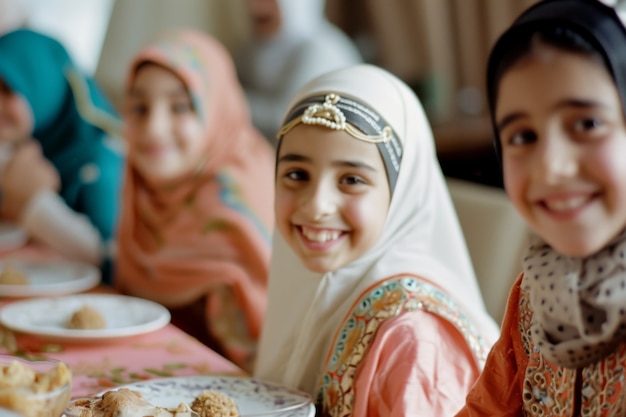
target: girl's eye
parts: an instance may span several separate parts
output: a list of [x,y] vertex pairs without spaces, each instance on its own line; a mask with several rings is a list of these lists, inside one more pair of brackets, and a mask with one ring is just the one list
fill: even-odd
[[574,123],[574,127],[575,131],[580,132],[584,132],[596,129],[602,127],[602,123],[600,119],[590,117],[578,120]]
[[536,133],[530,130],[522,130],[517,132],[512,135],[505,141],[507,145],[516,146],[520,146],[534,142],[538,139]]
[[140,115],[145,115],[147,112],[147,106],[143,104],[139,103],[135,103],[128,106],[128,113],[131,115],[139,116]]
[[348,185],[352,185],[363,184],[367,183],[360,177],[355,175],[350,175],[342,178],[340,182],[343,184]]
[[308,179],[308,176],[305,171],[299,170],[292,170],[287,172],[284,176],[288,179],[294,181],[304,181]]

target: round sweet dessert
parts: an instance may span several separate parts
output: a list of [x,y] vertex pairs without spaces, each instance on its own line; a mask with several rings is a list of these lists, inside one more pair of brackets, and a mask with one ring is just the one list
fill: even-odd
[[200,417],[239,417],[239,412],[236,404],[233,399],[226,395],[216,391],[204,391],[196,397],[191,405],[191,409],[199,414]]
[[65,326],[69,329],[78,329],[93,330],[104,329],[106,326],[106,321],[99,311],[87,305],[83,305],[82,307],[74,312]]

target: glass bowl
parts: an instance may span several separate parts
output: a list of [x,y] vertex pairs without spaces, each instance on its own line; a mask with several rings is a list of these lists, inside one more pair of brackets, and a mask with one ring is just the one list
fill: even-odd
[[13,411],[25,417],[58,417],[62,415],[71,395],[71,373],[68,367],[62,362],[54,360],[30,360],[9,355],[0,355],[0,406]]

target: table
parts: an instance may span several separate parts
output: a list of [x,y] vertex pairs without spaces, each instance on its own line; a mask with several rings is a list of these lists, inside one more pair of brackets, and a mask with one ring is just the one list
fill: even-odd
[[[4,346],[1,335],[8,335],[7,341],[12,342],[11,335],[7,329],[0,330],[0,353],[10,354],[33,359],[55,359],[65,362],[70,368],[73,375],[72,398],[89,396],[107,389],[132,382],[165,377],[199,375],[237,375],[242,376],[246,373],[229,361],[173,325],[169,324],[163,328],[154,332],[125,339],[113,343],[99,344],[52,343],[29,335],[16,335],[17,348]],[[26,247],[22,251],[0,254],[0,258],[8,256],[24,259],[45,256],[38,248]],[[0,298],[0,308],[14,300]],[[112,292],[113,290],[100,286],[95,292]]]

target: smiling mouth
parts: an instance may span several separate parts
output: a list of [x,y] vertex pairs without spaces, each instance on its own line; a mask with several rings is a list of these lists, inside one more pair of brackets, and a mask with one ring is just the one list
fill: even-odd
[[142,149],[140,149],[140,153],[146,156],[151,157],[160,157],[167,154],[169,152],[168,151],[167,147],[163,146],[152,146],[150,147],[146,147]]
[[332,229],[318,229],[305,226],[297,226],[303,237],[312,242],[319,243],[324,243],[336,240],[344,233],[340,230]]
[[585,195],[581,195],[565,198],[552,198],[540,200],[539,204],[545,209],[551,212],[558,213],[567,213],[574,212],[581,209],[598,196],[595,194],[587,194]]

